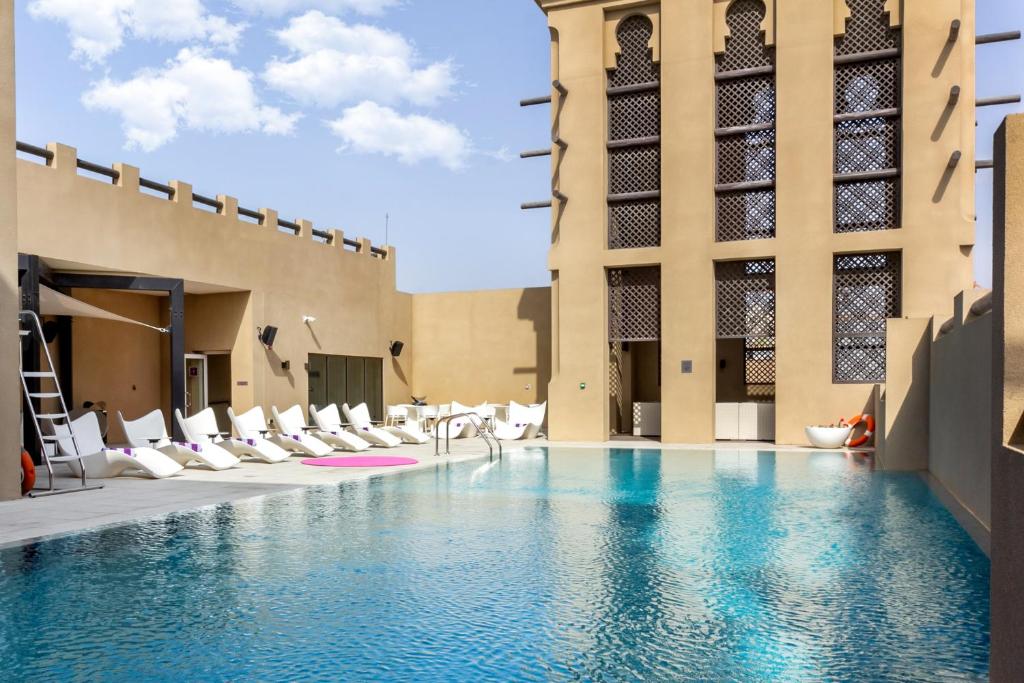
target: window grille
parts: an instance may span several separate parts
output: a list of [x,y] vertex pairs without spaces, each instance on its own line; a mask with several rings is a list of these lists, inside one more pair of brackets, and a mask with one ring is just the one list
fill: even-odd
[[[660,246],[661,214],[660,208],[661,164],[660,127],[661,119],[660,72],[649,46],[653,31],[653,23],[646,16],[634,15],[622,20],[616,30],[620,51],[615,68],[608,73],[609,140],[608,227],[608,246],[613,249]],[[654,194],[643,198],[632,198],[628,196],[640,192]],[[615,92],[625,86],[634,86],[627,92]]]
[[716,239],[722,241],[774,238],[776,217],[774,184],[776,171],[775,132],[776,102],[772,51],[765,45],[761,27],[767,10],[762,0],[738,0],[729,7],[726,18],[730,33],[724,53],[716,57],[716,112],[717,182]]
[[834,261],[833,382],[838,383],[867,383],[884,382],[886,378],[886,320],[901,316],[901,258],[898,252],[868,254],[836,255]]
[[900,226],[900,90],[900,31],[891,27],[884,0],[845,0],[851,12],[844,35],[837,38],[835,46],[835,150],[834,231],[840,233],[895,229]]
[[613,342],[656,341],[660,339],[660,268],[656,266],[608,270],[609,340]]
[[721,262],[715,264],[716,288],[716,333],[718,338],[742,338],[744,342],[744,372],[746,385],[774,385],[775,379],[775,264],[773,260]]

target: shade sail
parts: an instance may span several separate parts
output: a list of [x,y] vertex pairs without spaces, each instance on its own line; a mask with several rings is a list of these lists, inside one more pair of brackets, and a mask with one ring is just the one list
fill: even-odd
[[40,308],[40,314],[48,316],[67,316],[96,318],[142,326],[164,334],[169,333],[169,329],[158,327],[116,314],[63,294],[40,284],[39,288]]

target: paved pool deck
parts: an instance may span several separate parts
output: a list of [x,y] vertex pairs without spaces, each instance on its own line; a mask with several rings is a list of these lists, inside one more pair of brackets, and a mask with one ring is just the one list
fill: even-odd
[[[139,520],[274,493],[312,486],[335,485],[341,482],[398,474],[416,469],[425,469],[449,462],[462,462],[488,457],[487,446],[479,439],[460,439],[451,442],[451,455],[434,456],[434,443],[402,446],[394,449],[372,449],[371,454],[408,456],[420,460],[417,465],[382,468],[334,468],[312,467],[301,464],[302,457],[296,456],[285,462],[271,465],[244,460],[237,468],[218,472],[192,467],[169,479],[155,480],[136,477],[120,477],[89,482],[104,484],[102,489],[60,495],[0,502],[0,547],[15,546],[50,537]],[[810,451],[814,449],[763,443],[665,444],[645,440],[639,441],[619,440],[604,442],[548,442],[545,438],[503,443],[506,452],[535,447],[595,448],[631,448],[685,450],[732,449],[738,450]],[[78,480],[65,475],[67,468],[58,465],[57,488],[76,487]],[[45,474],[36,485],[46,485]]]

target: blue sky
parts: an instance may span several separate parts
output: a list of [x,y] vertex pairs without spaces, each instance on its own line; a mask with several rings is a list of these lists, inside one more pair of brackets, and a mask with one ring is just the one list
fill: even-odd
[[[518,151],[544,146],[549,117],[546,107],[519,109],[518,98],[547,92],[549,50],[544,18],[531,0],[155,0],[17,0],[18,139],[35,144],[58,141],[78,147],[81,158],[103,164],[121,161],[139,166],[146,178],[189,181],[200,194],[233,194],[248,208],[271,207],[287,218],[302,218],[383,244],[386,214],[390,215],[389,239],[399,250],[399,287],[409,292],[547,285],[548,212],[520,212],[518,203],[548,194],[548,165],[546,159],[518,160]],[[979,96],[1021,92],[1024,46],[1018,43],[978,48]],[[977,280],[984,285],[991,281],[991,172],[979,172]],[[1024,27],[1024,2],[978,2],[979,33]],[[991,135],[1009,107],[979,110],[979,158],[991,158]]]

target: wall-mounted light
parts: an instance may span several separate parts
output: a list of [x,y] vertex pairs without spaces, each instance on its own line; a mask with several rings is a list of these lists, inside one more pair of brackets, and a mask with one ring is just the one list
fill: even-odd
[[259,341],[268,349],[272,349],[278,331],[277,327],[268,325],[262,329],[258,327],[257,329]]
[[303,324],[309,325],[316,322],[317,318],[313,316],[305,315],[304,315],[302,319]]
[[400,341],[392,341],[389,346],[389,351],[392,357],[396,358],[400,356],[403,350],[404,346],[404,342]]

